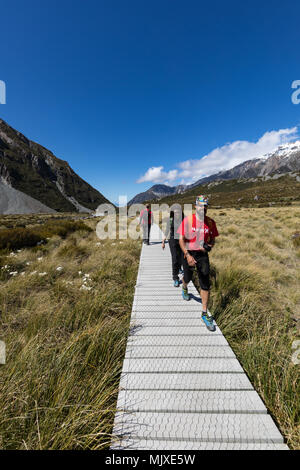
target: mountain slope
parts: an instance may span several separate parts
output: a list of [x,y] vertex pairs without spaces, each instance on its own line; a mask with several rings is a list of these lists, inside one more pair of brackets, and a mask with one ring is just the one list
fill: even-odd
[[300,171],[294,172],[262,176],[253,178],[219,180],[201,184],[183,193],[163,198],[158,202],[161,204],[165,203],[171,205],[175,203],[184,204],[194,204],[197,194],[208,194],[210,206],[215,207],[251,207],[299,204],[300,200]]
[[205,183],[217,180],[225,180],[239,178],[250,178],[269,175],[286,173],[300,170],[300,141],[295,141],[297,142],[290,143],[280,146],[274,152],[261,156],[263,157],[248,160],[228,170],[222,171],[216,174],[200,179],[187,188],[190,189],[199,185]]
[[0,214],[19,214],[42,213],[54,213],[54,210],[46,206],[39,201],[19,191],[0,181]]
[[142,203],[145,201],[159,199],[162,197],[170,195],[175,194],[176,190],[176,188],[161,184],[158,184],[153,186],[148,190],[144,192],[142,192],[138,194],[133,198],[129,201],[128,205]]
[[[72,169],[67,162],[56,157],[52,152],[38,144],[28,139],[23,135],[11,127],[4,121],[0,119],[0,176],[2,181],[8,186],[15,189],[40,202],[44,205],[53,210],[60,211],[70,211],[89,212],[97,208],[98,205],[105,202],[109,202],[105,197],[77,175]],[[18,194],[18,207],[20,208],[21,199]]]
[[[200,179],[194,183],[189,185],[182,185],[171,187],[164,185],[156,185],[146,191],[135,196],[129,203],[129,205],[138,202],[142,202],[160,199],[174,195],[189,192],[194,188],[198,188],[197,193],[201,193],[205,188],[200,189],[200,186],[213,182],[219,182],[229,180],[237,180],[248,180],[263,177],[286,174],[300,171],[300,140],[280,146],[272,153],[261,156],[263,157],[248,160],[228,170],[218,172],[218,173]],[[158,186],[157,192],[152,190]],[[163,189],[168,187],[168,192]],[[185,198],[178,198],[181,200]]]
[[186,185],[180,185],[172,187],[167,185],[162,184],[158,184],[153,186],[149,190],[140,193],[130,200],[128,204],[129,205],[140,203],[151,200],[158,200],[164,197],[175,194],[181,193],[185,191],[187,187]]

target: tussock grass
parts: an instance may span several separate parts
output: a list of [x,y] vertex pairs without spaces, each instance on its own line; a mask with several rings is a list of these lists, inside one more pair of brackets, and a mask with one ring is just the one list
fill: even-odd
[[[269,228],[263,235],[252,230],[249,220],[249,211],[244,209],[240,211],[228,210],[229,227],[238,226],[240,235],[232,234],[230,238],[222,236],[223,232],[228,233],[226,218],[219,216],[217,211],[210,211],[210,215],[217,221],[220,236],[210,257],[214,271],[215,281],[212,277],[212,291],[210,307],[226,337],[254,386],[259,393],[285,437],[290,448],[300,449],[299,365],[292,364],[292,342],[299,337],[300,330],[299,323],[300,319],[299,262],[297,256],[297,244],[292,237],[295,229],[299,228],[300,208],[276,209],[276,216],[270,216],[275,208],[255,210],[258,224],[263,224],[267,213]],[[291,222],[286,223],[286,216],[291,217]],[[298,324],[293,320],[298,316]]]
[[297,237],[296,235],[295,237],[296,233],[295,235],[294,233],[293,243],[294,247],[299,248],[300,248],[300,234],[297,234]]
[[[141,242],[131,241],[98,241],[95,231],[77,230],[63,236],[53,235],[47,244],[25,249],[11,257],[5,252],[0,257],[0,271],[1,339],[5,339],[7,346],[7,365],[0,368],[0,447],[6,449],[106,449],[110,442],[121,368],[124,355]],[[292,342],[299,337],[300,328],[293,318],[300,314],[299,269],[300,245],[292,236],[298,231],[299,208],[273,208],[251,210],[226,209],[226,218],[218,211],[208,212],[217,222],[220,236],[210,257],[213,286],[210,307],[230,344],[255,387],[276,421],[291,448],[299,450],[299,366],[292,364]],[[94,229],[95,221],[90,220],[85,224]],[[16,277],[8,273],[18,271]]]
[[[101,241],[100,246],[94,230],[95,221],[89,221],[90,232],[77,225],[77,231],[64,238],[53,236],[45,246],[24,249],[13,257],[3,256],[2,265],[14,264],[20,272],[14,277],[8,275],[1,283],[0,299],[1,317],[1,339],[5,339],[7,350],[7,364],[0,369],[0,449],[104,449],[110,442],[121,368],[125,350],[140,250],[140,242],[132,241],[121,242]],[[83,285],[92,290],[82,290]],[[45,276],[38,275],[47,272]]]

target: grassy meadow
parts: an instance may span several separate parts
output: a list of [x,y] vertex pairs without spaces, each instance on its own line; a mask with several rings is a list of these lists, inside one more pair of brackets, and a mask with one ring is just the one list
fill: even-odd
[[[6,341],[7,355],[7,364],[0,367],[0,449],[101,449],[109,445],[118,388],[119,376],[124,355],[141,245],[139,241],[98,240],[95,232],[96,220],[89,219],[82,222],[74,222],[74,231],[58,235],[47,233],[50,237],[45,244],[13,251],[2,250],[0,257],[0,300],[1,318],[0,339]],[[41,227],[32,225],[31,229],[33,233]],[[56,220],[51,228],[56,232]],[[61,221],[62,227],[66,227],[65,221]]]
[[[109,446],[118,390],[119,377],[124,356],[135,283],[137,274],[141,242],[132,240],[99,240],[95,234],[96,219],[60,221],[65,230],[57,231],[58,220],[47,219],[40,223],[23,215],[24,226],[12,225],[7,216],[0,219],[0,241],[4,239],[5,230],[30,229],[35,235],[48,224],[46,241],[31,247],[0,249],[0,339],[5,340],[7,349],[7,364],[0,367],[0,449],[103,449]],[[299,229],[300,207],[289,207],[210,210],[209,214],[217,223],[220,236],[211,255],[213,285],[210,308],[252,382],[272,414],[291,448],[299,449],[299,366],[292,363],[292,342],[300,336],[300,309],[299,272],[300,249],[299,238],[293,236]]]
[[292,342],[300,337],[300,291],[299,287],[300,273],[300,238],[294,235],[300,232],[300,207],[293,207],[272,208],[228,209],[221,211],[209,211],[208,215],[216,221],[220,235],[210,257],[212,270],[212,288],[210,308],[222,330],[253,384],[277,423],[290,448],[300,449],[300,380],[299,366],[292,363]]

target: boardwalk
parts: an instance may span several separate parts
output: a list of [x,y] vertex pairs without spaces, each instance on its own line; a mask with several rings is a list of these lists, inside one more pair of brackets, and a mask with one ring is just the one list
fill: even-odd
[[131,319],[131,326],[121,378],[117,413],[115,418],[114,433],[121,437],[112,444],[112,449],[185,450],[220,449],[287,449],[282,437],[259,396],[254,389],[219,328],[214,332],[209,332],[201,320],[201,304],[197,290],[190,284],[189,291],[193,298],[188,302],[181,300],[181,288],[173,288],[169,247],[163,252],[161,246],[157,241],[160,235],[157,225],[153,232],[151,246],[143,246],[142,250]]

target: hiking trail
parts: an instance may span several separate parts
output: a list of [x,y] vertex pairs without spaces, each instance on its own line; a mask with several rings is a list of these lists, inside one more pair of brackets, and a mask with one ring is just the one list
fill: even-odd
[[218,327],[215,332],[209,332],[201,319],[201,303],[199,293],[191,282],[189,286],[191,301],[184,301],[181,296],[181,287],[173,288],[171,258],[168,244],[163,252],[161,245],[162,234],[158,226],[154,225],[151,232],[151,246],[143,245],[141,254],[131,318],[131,325],[121,377],[113,434],[120,437],[112,442],[111,449],[146,450],[237,450],[248,449],[283,450],[287,449],[282,436],[258,394],[254,389],[227,341]]

